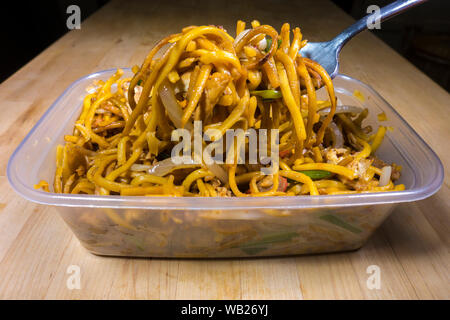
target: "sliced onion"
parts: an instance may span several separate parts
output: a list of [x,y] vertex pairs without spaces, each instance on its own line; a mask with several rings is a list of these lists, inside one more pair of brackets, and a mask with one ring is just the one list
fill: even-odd
[[343,148],[344,144],[344,139],[342,133],[334,121],[332,121],[331,123],[330,121],[329,127],[331,130],[334,136],[335,144],[334,143],[334,148]]
[[182,164],[175,164],[172,160],[171,158],[166,158],[168,159],[163,160],[148,168],[147,172],[154,175],[159,176],[164,176],[175,170],[182,169],[199,167],[201,165],[199,164],[195,164],[193,160],[190,158],[185,159]]
[[[175,170],[200,167],[202,165],[194,163],[193,158],[187,157],[189,158],[184,159],[182,164],[175,164],[170,157],[159,162],[152,166],[146,165],[134,164],[131,168],[132,171],[146,171],[150,174],[158,176],[164,176],[170,173]],[[212,173],[224,183],[228,183],[228,177],[226,171],[219,165],[214,163],[206,166]]]
[[381,173],[379,181],[379,187],[382,187],[388,185],[390,180],[392,171],[392,167],[390,166],[384,166],[381,171]]
[[236,36],[236,37],[233,44],[234,44],[234,47],[250,30],[251,29],[246,29],[244,30]]
[[[359,107],[355,106],[343,105],[338,105],[336,108],[335,114],[342,113],[359,113],[363,111],[363,109]],[[331,109],[328,107],[329,108],[325,108],[317,112],[322,116],[326,116],[329,113]]]
[[213,162],[214,161],[210,156],[208,153],[204,153],[203,155],[205,163],[205,166],[218,178],[224,183],[228,183],[228,176],[225,170],[218,164]]
[[227,173],[219,164],[215,163],[211,156],[208,152],[204,152],[203,155],[204,163],[207,168],[220,180],[225,184],[228,183],[228,175]]
[[214,164],[207,165],[205,164],[206,167],[220,180],[225,184],[228,183],[228,176],[225,170],[218,164],[212,163]]
[[[178,103],[175,97],[174,91],[172,86],[166,82],[166,83],[162,84],[161,88],[159,92],[160,97],[170,119],[177,128],[182,128],[182,120],[183,112],[181,107]],[[184,128],[190,130],[194,127],[191,122],[185,124]]]
[[149,170],[152,166],[151,165],[137,164],[133,164],[130,168],[131,171],[145,171]]

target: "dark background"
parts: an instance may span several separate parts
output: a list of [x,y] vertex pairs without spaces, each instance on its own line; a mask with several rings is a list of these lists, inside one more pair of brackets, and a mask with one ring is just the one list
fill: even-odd
[[0,57],[1,61],[0,78],[0,83],[2,82],[58,39],[69,31],[66,25],[66,21],[69,15],[66,12],[68,6],[74,4],[78,5],[81,10],[82,21],[109,1],[110,0],[56,0],[34,1],[15,1],[1,1],[1,9],[0,30],[1,42]]
[[[3,7],[0,22],[0,31],[2,47],[0,51],[1,64],[0,75],[0,83],[6,79],[21,67],[67,32],[66,21],[68,15],[65,11],[69,5],[75,4],[81,7],[82,21],[110,0],[46,0],[48,1],[8,2],[7,7]],[[433,79],[448,91],[450,90],[450,0],[431,0],[424,4],[392,19],[382,23],[382,29],[371,31]],[[391,2],[390,0],[331,0],[357,20],[367,14],[366,10],[369,5],[375,4],[381,7]]]

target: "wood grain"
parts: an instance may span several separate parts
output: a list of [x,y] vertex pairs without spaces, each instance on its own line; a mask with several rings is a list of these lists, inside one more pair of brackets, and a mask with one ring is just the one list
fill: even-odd
[[[71,82],[82,76],[98,70],[139,64],[156,40],[191,24],[217,24],[233,31],[236,19],[256,19],[279,28],[284,21],[302,27],[303,35],[310,40],[326,40],[351,23],[352,19],[331,3],[324,1],[279,1],[271,0],[249,1],[164,1],[113,1],[82,23],[81,29],[70,32],[44,51],[0,86],[1,115],[0,120],[0,208],[0,298],[77,299],[187,299],[319,299],[449,299],[449,211],[449,155],[450,124],[449,94],[368,31],[359,35],[344,48],[341,55],[341,72],[370,84],[400,113],[436,152],[444,163],[446,179],[441,190],[429,199],[414,203],[400,205],[364,247],[354,252],[324,255],[258,259],[199,260],[143,259],[121,259],[93,256],[83,249],[53,208],[33,204],[21,198],[12,191],[5,176],[7,161],[14,149],[49,106]],[[373,264],[381,266],[381,290],[368,290],[366,268]],[[69,290],[66,285],[68,265],[78,265],[81,269],[81,290]]]

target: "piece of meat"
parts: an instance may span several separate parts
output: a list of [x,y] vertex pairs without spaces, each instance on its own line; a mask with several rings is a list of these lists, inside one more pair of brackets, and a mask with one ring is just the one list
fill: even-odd
[[[267,176],[261,180],[257,183],[258,189],[259,191],[264,192],[271,190],[271,189],[273,185],[273,177],[271,176]],[[279,176],[279,184],[277,190],[277,191],[281,192],[285,192],[289,184],[286,178]]]
[[283,158],[289,156],[291,154],[291,150],[289,149],[285,150],[284,150],[279,153],[280,158]]
[[349,153],[348,149],[342,148],[331,148],[329,149],[325,149],[325,157],[327,161],[327,163],[338,164],[346,157],[347,157]]
[[389,165],[382,160],[376,157],[371,157],[373,160],[372,166],[373,164],[373,166],[378,168],[381,169],[385,166],[387,166]]
[[361,159],[358,161],[354,160],[347,165],[347,167],[351,169],[355,172],[356,172],[358,177],[363,177],[371,165],[373,160],[368,158],[369,159]]
[[231,191],[224,187],[215,187],[215,191],[216,191],[218,196],[221,197],[230,197],[232,196]]
[[401,167],[393,163],[390,165],[385,162],[382,160],[376,157],[371,157],[373,160],[372,166],[376,167],[380,169],[381,169],[386,166],[390,166],[392,167],[391,178],[392,181],[395,181],[399,179],[401,174]]

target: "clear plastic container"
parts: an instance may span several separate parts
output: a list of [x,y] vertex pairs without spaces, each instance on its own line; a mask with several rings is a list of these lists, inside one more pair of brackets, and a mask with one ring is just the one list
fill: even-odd
[[[76,195],[47,193],[34,189],[33,185],[42,179],[53,181],[56,145],[63,143],[63,135],[71,132],[75,120],[78,116],[87,87],[95,80],[109,78],[116,70],[105,70],[82,78],[73,83],[46,112],[14,152],[9,161],[7,172],[10,184],[24,198],[41,204],[54,206],[79,239],[82,245],[94,254],[121,256],[159,257],[244,257],[317,253],[359,249],[387,217],[398,203],[416,201],[431,196],[439,189],[443,181],[443,166],[433,151],[378,93],[362,82],[340,74],[334,80],[335,89],[340,100],[345,104],[367,107],[370,112],[368,123],[376,127],[376,115],[384,111],[389,120],[382,124],[394,127],[393,133],[389,131],[377,154],[381,159],[402,165],[403,169],[400,183],[405,184],[407,190],[399,192],[322,196],[225,198],[174,198]],[[365,98],[364,103],[354,96],[355,90],[359,90]]]

